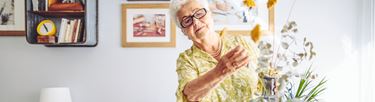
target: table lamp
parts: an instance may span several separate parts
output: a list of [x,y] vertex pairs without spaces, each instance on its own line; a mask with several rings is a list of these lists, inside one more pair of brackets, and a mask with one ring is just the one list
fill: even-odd
[[70,89],[66,87],[54,87],[52,88],[44,88],[41,90],[40,101],[41,102],[72,102],[70,93]]

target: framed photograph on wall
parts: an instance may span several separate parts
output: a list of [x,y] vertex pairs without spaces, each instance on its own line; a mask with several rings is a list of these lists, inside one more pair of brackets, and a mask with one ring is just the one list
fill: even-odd
[[122,3],[130,4],[141,3],[169,3],[170,0],[121,0]]
[[21,36],[25,35],[25,0],[0,0],[0,36]]
[[169,0],[125,0],[128,1],[171,1]]
[[175,47],[175,31],[176,27],[171,20],[168,8],[170,4],[164,3],[162,4],[122,4],[122,46],[125,47]]
[[208,0],[210,10],[211,10],[215,25],[215,30],[217,31],[221,31],[222,29],[227,28],[228,32],[231,32],[231,34],[249,34],[251,30],[256,24],[260,24],[262,29],[267,30],[273,31],[274,22],[273,17],[274,19],[274,14],[273,9],[268,9],[267,6],[267,1],[269,0],[254,0],[256,4],[256,7],[251,7],[253,8],[246,7],[242,1],[243,0],[235,0],[235,2],[232,0]]

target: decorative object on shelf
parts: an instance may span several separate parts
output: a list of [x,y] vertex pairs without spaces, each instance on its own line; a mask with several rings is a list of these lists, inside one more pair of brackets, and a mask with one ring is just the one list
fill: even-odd
[[168,11],[169,4],[164,3],[162,4],[123,4],[122,7],[122,46],[125,47],[175,47],[175,27],[169,15],[169,9]]
[[25,0],[0,0],[0,36],[24,36],[25,34]]
[[55,23],[51,20],[44,20],[42,21],[38,24],[37,29],[36,29],[39,35],[44,36],[48,36],[48,35],[52,36],[56,34],[56,27]]
[[72,102],[71,94],[70,93],[70,89],[66,87],[54,87],[50,88],[44,88],[41,90],[40,97],[40,102]]
[[[26,18],[26,37],[27,41],[31,44],[40,44],[44,45],[48,47],[95,47],[98,42],[98,0],[38,0],[38,2],[29,0],[30,1],[26,1],[27,7]],[[55,37],[53,40],[53,36]]]
[[40,43],[55,43],[56,39],[55,35],[56,33],[56,27],[55,23],[51,20],[47,20],[49,19],[45,20],[42,20],[38,25],[36,30],[38,34],[37,38],[37,42]]

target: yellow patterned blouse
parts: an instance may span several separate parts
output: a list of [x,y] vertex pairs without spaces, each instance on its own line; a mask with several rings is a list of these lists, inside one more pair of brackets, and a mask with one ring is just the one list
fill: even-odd
[[[241,68],[232,75],[226,78],[206,96],[200,101],[205,102],[249,102],[250,99],[253,98],[253,93],[257,91],[258,81],[258,76],[255,70],[257,64],[257,60],[258,51],[256,45],[251,41],[245,41],[243,37],[230,35],[226,35],[221,38],[223,43],[221,56],[225,55],[229,51],[239,45],[247,49],[251,58],[249,65]],[[217,60],[207,53],[193,45],[190,49],[188,49],[180,54],[177,60],[177,67],[176,71],[178,75],[178,81],[179,85],[176,94],[177,98],[177,102],[187,102],[187,98],[183,93],[184,86],[190,81],[202,75],[207,72],[213,68],[218,64]]]

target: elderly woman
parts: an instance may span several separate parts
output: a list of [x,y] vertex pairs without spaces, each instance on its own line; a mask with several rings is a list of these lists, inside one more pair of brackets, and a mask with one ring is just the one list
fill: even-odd
[[255,72],[256,62],[255,46],[251,43],[247,43],[244,39],[239,36],[234,36],[226,35],[222,37],[213,30],[214,23],[206,0],[172,0],[170,6],[171,15],[174,18],[177,25],[181,30],[193,43],[192,47],[181,53],[177,61],[177,72],[179,85],[176,94],[178,102],[194,101],[213,102],[241,102],[250,100],[257,89],[258,80],[257,75]]

